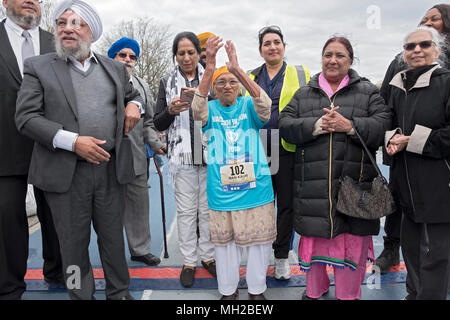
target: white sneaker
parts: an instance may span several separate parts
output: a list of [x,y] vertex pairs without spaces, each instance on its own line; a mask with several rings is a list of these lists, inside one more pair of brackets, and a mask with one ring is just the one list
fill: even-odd
[[279,259],[275,258],[275,279],[280,280],[289,280],[291,276],[289,261],[288,259]]

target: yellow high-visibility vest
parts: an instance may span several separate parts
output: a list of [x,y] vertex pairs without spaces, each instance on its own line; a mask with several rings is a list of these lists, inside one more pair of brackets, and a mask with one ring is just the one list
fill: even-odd
[[[279,108],[279,113],[286,107],[293,97],[297,90],[301,87],[306,85],[310,80],[310,73],[309,69],[305,66],[291,66],[287,65],[284,78],[283,86],[280,97]],[[285,150],[291,152],[296,152],[296,146],[288,143],[282,139],[282,145]],[[248,72],[249,77],[253,80],[255,80],[256,75]],[[250,93],[246,92],[242,95],[248,96]]]

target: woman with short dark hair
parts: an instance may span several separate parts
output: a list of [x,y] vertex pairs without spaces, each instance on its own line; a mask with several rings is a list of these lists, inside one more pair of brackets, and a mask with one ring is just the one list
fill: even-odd
[[432,7],[423,18],[418,26],[424,26],[431,27],[437,30],[445,39],[445,45],[442,46],[442,50],[446,58],[445,65],[447,69],[450,69],[450,52],[449,48],[450,44],[450,4],[439,4]]

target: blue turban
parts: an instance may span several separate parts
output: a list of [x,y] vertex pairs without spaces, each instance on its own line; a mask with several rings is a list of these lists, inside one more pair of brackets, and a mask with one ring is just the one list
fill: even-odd
[[139,57],[140,53],[140,48],[139,44],[136,40],[125,37],[124,37],[112,44],[107,54],[112,59],[114,59],[118,52],[120,52],[122,49],[127,48],[131,49],[135,53],[136,57]]

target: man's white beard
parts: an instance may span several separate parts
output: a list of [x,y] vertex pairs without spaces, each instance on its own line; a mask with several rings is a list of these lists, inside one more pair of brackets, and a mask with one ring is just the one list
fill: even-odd
[[56,37],[55,46],[56,52],[59,57],[66,60],[69,56],[71,56],[77,60],[82,61],[88,57],[90,53],[92,41],[82,41],[78,39],[79,46],[76,48],[64,48],[62,45],[61,37]]
[[128,72],[130,76],[131,77],[132,77],[135,65],[135,64],[133,65],[128,63],[124,61],[119,61],[122,62],[124,65],[125,63],[126,69]]
[[16,14],[16,12],[11,8],[7,8],[6,10],[6,14],[8,18],[18,25],[24,28],[30,29],[34,29],[36,27],[40,25],[41,18],[40,14],[38,17],[30,16],[25,16]]
[[130,76],[131,78],[133,74],[133,68],[126,67],[127,70]]

